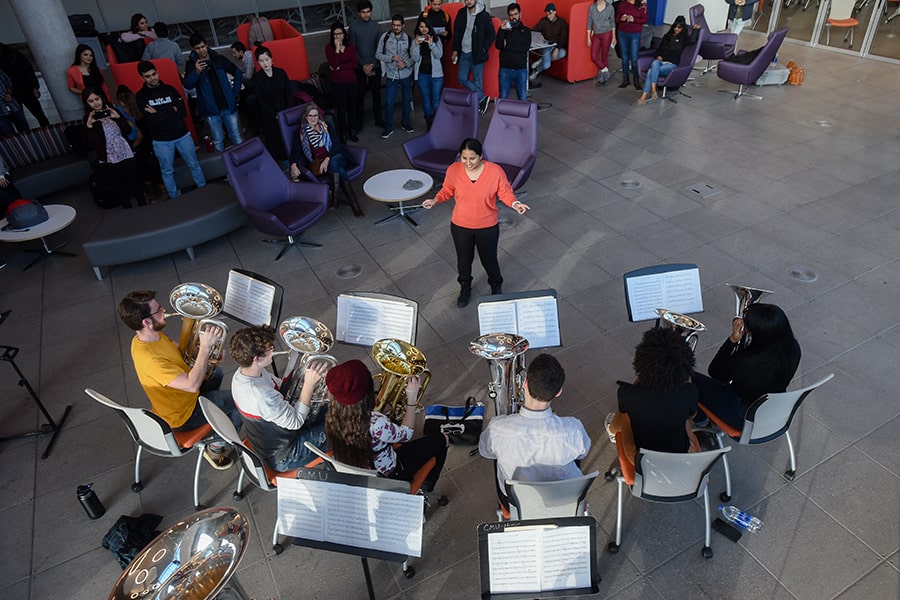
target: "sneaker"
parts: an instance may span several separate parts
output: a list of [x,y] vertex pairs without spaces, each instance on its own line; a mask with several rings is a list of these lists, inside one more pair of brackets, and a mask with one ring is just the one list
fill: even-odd
[[0,260],[0,269],[2,269],[6,267],[7,266],[7,262],[4,260]]
[[532,70],[536,70],[541,64],[543,59],[539,59],[534,61],[530,64]]
[[224,452],[220,453],[216,453],[209,448],[204,449],[204,458],[215,470],[228,470],[233,464],[233,459]]
[[387,139],[393,134],[393,130],[391,129],[385,129],[381,135],[382,140],[383,139]]
[[401,127],[405,132],[409,133],[413,133],[415,130],[411,126],[407,125],[401,125]]
[[648,101],[644,98],[639,98],[635,103],[636,106],[645,106],[647,102]]
[[532,81],[536,80],[540,73],[537,69],[533,69],[529,76],[530,81]]
[[485,96],[479,103],[479,113],[483,115],[486,113],[490,103],[490,97]]
[[659,98],[658,94],[656,93],[652,93],[651,98],[649,99],[654,100],[658,100]]

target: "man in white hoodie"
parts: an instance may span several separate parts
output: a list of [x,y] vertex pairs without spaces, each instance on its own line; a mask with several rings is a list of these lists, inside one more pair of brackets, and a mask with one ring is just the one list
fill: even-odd
[[[458,10],[453,27],[452,62],[459,65],[458,80],[463,87],[478,94],[480,113],[485,114],[490,99],[484,94],[483,83],[483,68],[488,59],[488,52],[496,37],[490,14],[485,10],[485,6],[477,0],[464,0],[465,10]],[[468,80],[471,72],[472,80]]]

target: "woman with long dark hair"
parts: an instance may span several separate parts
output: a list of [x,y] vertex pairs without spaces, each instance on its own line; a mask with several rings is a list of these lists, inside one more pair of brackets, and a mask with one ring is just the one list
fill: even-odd
[[124,32],[120,35],[120,39],[124,42],[130,42],[138,40],[147,40],[154,41],[158,39],[158,35],[150,25],[147,19],[143,14],[134,13],[131,18],[129,31]]
[[[351,360],[329,369],[325,378],[330,401],[325,423],[326,437],[336,459],[352,466],[376,470],[381,476],[410,482],[418,470],[433,457],[437,461],[427,476],[422,487],[424,491],[431,491],[439,478],[446,456],[449,441],[444,434],[431,434],[413,440],[416,413],[415,408],[420,385],[419,377],[410,377],[406,389],[406,412],[401,424],[394,424],[386,415],[374,410],[375,395],[372,377],[365,365],[360,360]],[[317,377],[314,371],[307,370],[305,377]]]
[[346,143],[348,138],[354,142],[358,141],[357,132],[350,127],[356,120],[355,113],[357,104],[358,88],[356,70],[358,63],[358,56],[354,47],[349,42],[349,37],[345,28],[341,22],[334,22],[330,29],[330,41],[325,47],[325,53],[329,68],[329,75],[337,122],[337,128],[341,143]]
[[[757,303],[749,306],[741,317],[733,319],[732,331],[711,362],[708,370],[710,378],[695,372],[694,381],[700,390],[700,402],[718,417],[737,429],[742,429],[747,408],[765,394],[785,392],[799,365],[801,350],[786,315],[780,307],[771,304]],[[742,342],[746,333],[749,337],[748,343]]]
[[289,149],[285,149],[278,124],[278,113],[294,105],[295,101],[288,76],[284,70],[274,66],[273,55],[267,47],[261,45],[256,47],[254,54],[261,70],[246,84],[252,87],[258,107],[258,113],[263,132],[266,147],[278,162],[287,160]]
[[97,66],[93,51],[89,45],[80,44],[76,47],[73,64],[67,69],[67,85],[70,92],[80,96],[85,88],[94,88],[102,91],[107,102],[111,100],[111,94],[106,84],[102,70]]
[[411,49],[411,58],[414,63],[414,78],[421,95],[424,115],[427,131],[431,129],[435,114],[440,100],[444,77],[442,63],[443,49],[441,41],[425,17],[420,16],[417,22],[414,38],[415,42]]
[[[645,105],[649,96],[657,100],[657,83],[660,76],[665,76],[677,67],[680,62],[682,53],[686,47],[696,43],[698,32],[700,26],[696,24],[689,30],[684,16],[678,15],[668,31],[662,38],[659,46],[656,51],[656,56],[648,69],[643,87],[643,93],[636,103],[640,106]],[[639,77],[639,73],[635,72],[635,77]]]

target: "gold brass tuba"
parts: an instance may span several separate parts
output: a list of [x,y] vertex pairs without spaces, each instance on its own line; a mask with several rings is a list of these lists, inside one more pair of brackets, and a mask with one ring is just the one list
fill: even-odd
[[[773,292],[766,290],[733,284],[725,284],[731,288],[735,295],[735,318],[742,318],[747,308],[752,304],[757,302],[765,295]],[[751,337],[749,333],[745,331],[738,345],[742,348],[746,347],[751,341]]]
[[[337,360],[327,353],[334,344],[334,337],[326,325],[309,317],[297,316],[284,320],[279,327],[279,332],[283,341],[291,350],[285,373],[293,373],[284,394],[285,398],[293,405],[299,398],[303,383],[305,370],[314,362],[325,362],[329,370],[337,364]],[[318,383],[313,393],[310,405],[310,411],[307,418],[310,422],[315,419],[324,404],[329,401],[324,376]]]
[[409,377],[420,375],[421,383],[416,400],[418,412],[422,398],[430,381],[431,373],[428,369],[425,355],[417,347],[398,339],[387,338],[375,342],[371,350],[372,357],[383,371],[372,378],[381,382],[375,400],[375,409],[396,422],[401,422],[407,412],[405,388]]
[[657,307],[656,311],[659,316],[658,322],[658,326],[673,329],[681,335],[693,352],[696,348],[699,339],[699,333],[707,329],[705,325],[692,317]]
[[525,354],[529,345],[528,340],[521,336],[507,333],[494,333],[478,337],[470,343],[469,349],[472,354],[488,360],[491,376],[488,395],[494,402],[496,415],[515,414],[524,403]]
[[229,332],[225,322],[211,318],[219,314],[223,309],[224,301],[220,293],[210,286],[202,283],[182,283],[171,290],[169,298],[170,305],[176,313],[183,317],[178,347],[182,350],[184,360],[191,369],[195,364],[199,349],[199,334],[212,327],[221,327],[222,335],[210,352],[205,378],[211,377],[216,368],[223,358],[225,341]]

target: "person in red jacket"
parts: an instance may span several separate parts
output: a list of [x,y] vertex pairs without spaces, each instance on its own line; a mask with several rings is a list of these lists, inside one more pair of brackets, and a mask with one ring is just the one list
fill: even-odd
[[482,265],[487,273],[492,294],[501,294],[503,281],[497,256],[499,233],[497,198],[521,215],[531,208],[517,200],[505,173],[499,165],[483,160],[482,144],[476,138],[466,138],[460,146],[460,162],[451,164],[446,173],[442,188],[435,197],[425,200],[421,206],[428,209],[453,197],[455,202],[451,218],[451,233],[457,253],[458,281],[461,287],[456,306],[461,308],[467,305],[471,296],[472,266],[476,247]]
[[623,81],[618,88],[625,88],[631,83],[629,74],[633,71],[633,83],[636,90],[642,90],[637,62],[642,28],[648,21],[648,12],[645,0],[624,0],[616,5],[616,20],[622,61]]

